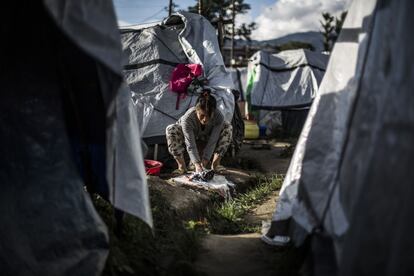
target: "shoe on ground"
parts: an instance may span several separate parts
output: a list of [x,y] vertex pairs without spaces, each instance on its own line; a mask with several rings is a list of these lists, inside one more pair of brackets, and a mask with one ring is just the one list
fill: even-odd
[[290,241],[290,237],[288,236],[282,236],[276,235],[276,236],[272,238],[267,236],[268,235],[262,235],[261,238],[262,241],[269,245],[274,246],[286,246],[288,245]]

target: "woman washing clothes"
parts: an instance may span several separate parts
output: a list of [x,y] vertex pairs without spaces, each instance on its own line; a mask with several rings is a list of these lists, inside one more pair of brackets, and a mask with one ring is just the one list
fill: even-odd
[[[203,170],[211,168],[216,172],[222,172],[226,169],[219,164],[232,140],[232,126],[228,123],[224,121],[224,117],[216,108],[216,99],[211,95],[209,90],[204,90],[197,100],[195,106],[191,108],[174,124],[167,126],[166,131],[166,135],[169,153],[173,156],[179,168],[172,173],[177,174],[183,174],[187,172],[187,168],[184,157],[186,149],[193,164],[196,172],[202,172]],[[211,160],[211,165],[209,166]]]

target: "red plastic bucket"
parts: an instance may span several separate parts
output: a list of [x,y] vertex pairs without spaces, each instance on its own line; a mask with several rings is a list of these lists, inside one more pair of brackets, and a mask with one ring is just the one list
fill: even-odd
[[158,176],[160,173],[161,168],[163,165],[163,163],[155,160],[149,160],[145,159],[144,162],[145,167],[147,176],[148,175],[154,175]]

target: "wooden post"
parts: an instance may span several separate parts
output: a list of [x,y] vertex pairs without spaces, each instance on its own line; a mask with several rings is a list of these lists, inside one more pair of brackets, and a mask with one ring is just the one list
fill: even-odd
[[198,12],[201,16],[202,15],[203,9],[203,0],[198,0]]
[[224,39],[223,30],[224,26],[223,23],[223,19],[221,15],[220,15],[217,23],[218,37],[219,48],[221,53],[223,56],[224,57],[223,49]]
[[168,15],[171,16],[172,12],[173,0],[169,0],[169,6]]
[[232,0],[232,28],[231,41],[231,45],[230,62],[230,67],[232,67],[234,66],[233,61],[234,63],[234,42],[235,24],[235,2],[236,1]]

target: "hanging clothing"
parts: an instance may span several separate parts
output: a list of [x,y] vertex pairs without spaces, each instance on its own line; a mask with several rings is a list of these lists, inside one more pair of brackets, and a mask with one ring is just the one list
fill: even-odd
[[169,85],[170,90],[177,93],[176,109],[179,110],[179,103],[180,99],[184,99],[186,96],[188,87],[192,81],[203,74],[203,67],[199,64],[178,64],[173,71]]

